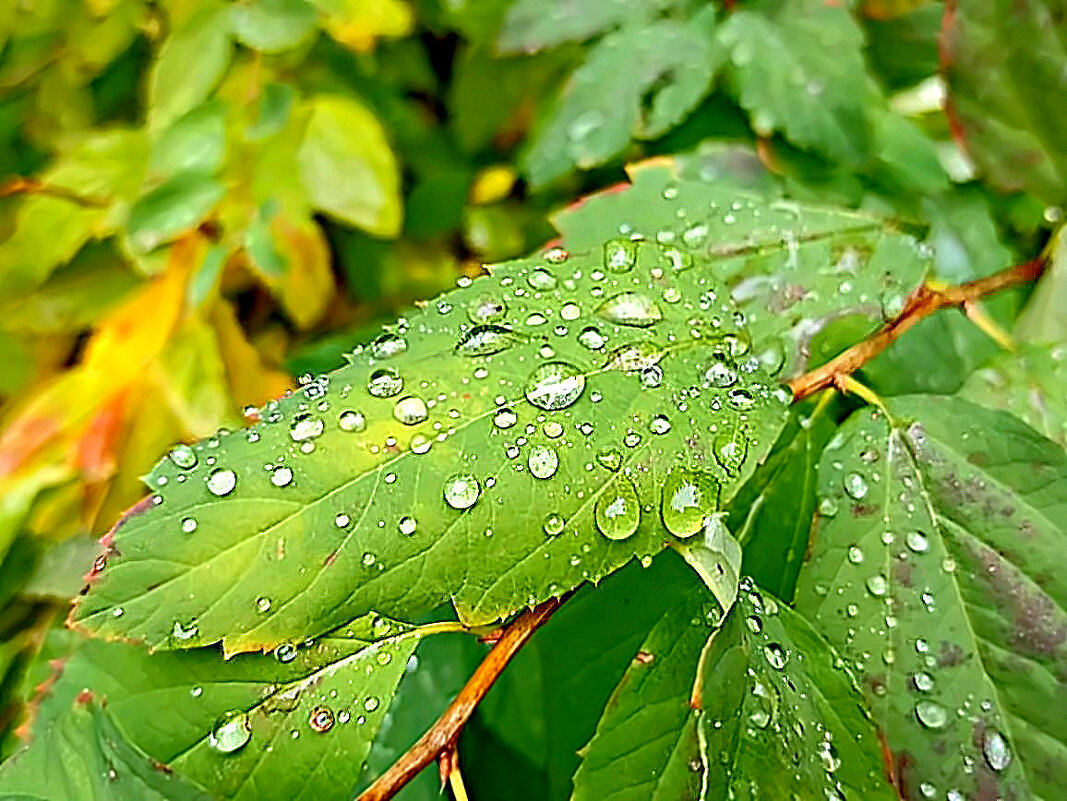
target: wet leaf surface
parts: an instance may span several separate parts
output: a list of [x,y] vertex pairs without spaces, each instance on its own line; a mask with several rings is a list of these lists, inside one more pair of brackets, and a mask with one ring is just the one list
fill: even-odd
[[1059,714],[1067,675],[1067,589],[1059,569],[1067,539],[1067,457],[1062,449],[1009,415],[950,398],[919,396],[889,400],[890,425],[881,411],[857,411],[826,448],[819,469],[820,515],[797,595],[798,608],[814,621],[857,673],[893,755],[894,769],[906,797],[1056,797],[1067,757],[1067,730]]

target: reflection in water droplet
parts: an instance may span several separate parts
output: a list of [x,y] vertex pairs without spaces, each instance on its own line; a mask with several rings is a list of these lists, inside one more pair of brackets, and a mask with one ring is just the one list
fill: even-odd
[[512,409],[504,407],[498,410],[495,414],[493,419],[495,426],[502,429],[506,429],[514,426],[517,421],[517,415]]
[[277,487],[283,487],[289,485],[292,481],[293,477],[293,473],[291,469],[283,466],[279,466],[272,471],[270,480],[273,485]]
[[377,360],[387,359],[401,354],[405,352],[407,348],[407,342],[403,337],[390,333],[385,333],[373,340],[369,347],[372,357]]
[[343,431],[350,432],[360,432],[366,429],[366,420],[364,415],[360,412],[352,410],[346,410],[339,415],[338,422],[339,426]]
[[195,518],[190,517],[182,518],[181,525],[182,531],[186,533],[192,533],[197,529],[198,523]]
[[703,529],[706,518],[716,510],[718,503],[719,485],[715,478],[706,472],[681,469],[675,469],[668,476],[662,489],[661,512],[663,523],[671,533],[679,537],[690,537]]
[[824,517],[832,517],[836,515],[838,511],[838,503],[836,499],[831,496],[825,496],[819,500],[818,510],[819,514]]
[[599,496],[594,507],[594,521],[599,532],[610,540],[621,540],[628,538],[637,530],[640,520],[640,506],[636,489],[632,481],[624,476],[617,476]]
[[173,625],[172,632],[172,636],[176,639],[183,641],[189,640],[197,636],[198,632],[198,627],[196,623],[191,621],[188,625],[184,625],[179,621],[175,620]]
[[662,414],[657,414],[651,418],[648,428],[653,434],[662,435],[668,433],[671,428],[671,424],[668,418]]
[[560,317],[565,320],[570,321],[578,319],[581,315],[581,309],[576,303],[566,303],[560,310]]
[[195,467],[198,461],[196,453],[190,446],[183,444],[179,444],[173,448],[169,455],[172,462],[178,467],[186,470]]
[[474,326],[462,336],[455,348],[455,352],[460,355],[470,357],[487,356],[501,352],[511,347],[525,338],[510,329],[496,324]]
[[398,527],[399,533],[410,536],[415,533],[417,526],[417,522],[415,518],[409,516],[405,516],[399,519]]
[[788,653],[780,644],[772,642],[764,646],[763,651],[767,662],[773,667],[780,670],[784,668],[788,658]]
[[616,473],[620,469],[622,461],[621,454],[615,449],[599,451],[596,457],[597,463],[606,469]]
[[949,719],[945,708],[938,703],[930,700],[922,700],[916,703],[914,710],[916,717],[923,726],[930,729],[939,729],[944,727]]
[[270,599],[266,597],[258,597],[255,603],[257,611],[264,614],[268,613],[270,611],[272,604]]
[[391,397],[400,393],[403,387],[403,380],[395,369],[383,368],[373,372],[368,381],[367,388],[370,395],[381,398]]
[[213,494],[220,497],[227,495],[234,490],[237,480],[236,474],[231,469],[215,469],[208,477],[206,483],[208,490]]
[[611,239],[604,243],[603,262],[605,268],[613,272],[622,273],[632,270],[636,263],[638,242],[628,239]]
[[313,709],[309,717],[309,725],[313,731],[320,733],[324,733],[329,731],[333,727],[335,719],[332,710],[327,707],[320,706]]
[[1006,738],[999,732],[993,729],[988,729],[983,736],[983,753],[989,766],[994,770],[999,772],[1004,770],[1010,765],[1012,754]]
[[568,407],[578,399],[584,390],[586,383],[585,377],[579,369],[565,362],[548,362],[535,369],[528,379],[524,389],[525,396],[530,403],[542,409],[553,411]]
[[649,327],[659,322],[662,318],[662,312],[655,301],[641,294],[630,292],[625,292],[613,296],[602,303],[596,311],[599,316],[613,323],[636,327]]
[[399,422],[405,425],[415,425],[427,419],[428,411],[425,401],[421,398],[417,396],[405,396],[397,401],[394,406],[393,413],[394,418]]
[[880,574],[876,574],[869,577],[866,581],[866,586],[869,592],[876,597],[880,597],[886,594],[888,587],[888,582],[884,575]]
[[859,473],[851,472],[844,477],[843,484],[846,493],[855,500],[860,500],[867,495],[869,488],[865,479]]
[[661,385],[663,377],[663,369],[658,365],[654,365],[641,372],[640,377],[641,383],[644,387],[651,388],[655,388]]
[[750,408],[755,404],[755,399],[747,389],[735,388],[727,391],[727,398],[730,405],[739,410],[745,410]]
[[277,646],[274,651],[274,655],[277,661],[284,663],[288,663],[293,661],[297,654],[297,650],[295,646],[289,643],[284,643]]
[[738,382],[738,375],[736,370],[724,362],[717,361],[712,363],[705,373],[705,380],[710,386],[718,388],[726,388],[732,386]]
[[324,424],[321,419],[315,418],[308,414],[301,414],[294,419],[290,427],[290,437],[295,442],[300,442],[316,438],[321,435],[324,429]]
[[917,672],[912,678],[914,684],[917,690],[924,692],[928,692],[932,690],[934,686],[934,679],[930,674],[923,672]]
[[848,560],[854,564],[859,564],[863,562],[864,556],[862,549],[856,545],[851,545],[847,552]]
[[426,453],[432,448],[433,440],[425,435],[421,434],[415,434],[410,440],[409,445],[411,452],[421,456]]
[[556,514],[548,514],[543,523],[543,530],[547,536],[555,536],[561,533],[565,526],[565,522],[563,518]]
[[537,290],[549,290],[554,289],[557,285],[557,280],[554,275],[542,268],[537,268],[530,273],[527,279],[528,284],[533,288]]
[[595,326],[590,326],[585,328],[579,333],[578,338],[579,343],[591,350],[596,350],[601,348],[605,345],[606,339],[600,331]]
[[528,458],[528,466],[532,475],[540,479],[547,479],[555,475],[559,465],[559,458],[557,453],[553,448],[546,445],[540,445],[533,447]]
[[740,431],[731,432],[724,429],[715,436],[713,443],[713,454],[717,463],[731,476],[738,475],[747,457],[749,442],[747,437]]
[[917,553],[922,553],[928,551],[929,543],[927,536],[923,532],[915,530],[907,533],[905,539],[907,546],[913,551]]
[[480,484],[473,476],[466,474],[455,474],[446,479],[443,490],[444,501],[453,508],[460,510],[466,509],[474,505],[478,499],[481,491]]
[[504,301],[489,295],[482,295],[468,304],[467,309],[469,319],[476,324],[486,324],[500,322],[506,316],[507,306]]
[[232,710],[222,714],[216,721],[209,734],[209,744],[211,748],[220,753],[226,754],[235,752],[247,744],[251,737],[251,725],[247,714],[239,710]]

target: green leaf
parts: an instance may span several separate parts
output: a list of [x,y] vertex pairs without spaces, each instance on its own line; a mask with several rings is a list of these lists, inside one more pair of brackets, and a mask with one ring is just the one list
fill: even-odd
[[1050,261],[1049,266],[1034,290],[1015,324],[1015,335],[1033,342],[1045,344],[1067,340],[1067,316],[1063,311],[1067,306],[1067,238],[1062,227],[1055,235],[1048,251]]
[[225,193],[225,187],[218,181],[201,173],[185,172],[179,174],[142,196],[131,208],[127,225],[127,234],[134,248],[142,253],[152,250],[200,224]]
[[698,585],[665,611],[644,640],[608,702],[592,739],[582,751],[582,762],[574,777],[573,801],[665,801],[671,799],[700,797],[703,764],[697,732],[699,713],[689,704],[702,653],[709,636],[709,626],[718,620],[718,611],[703,585]]
[[752,351],[764,368],[785,380],[810,368],[812,338],[835,320],[852,316],[866,321],[869,332],[900,312],[907,296],[920,284],[928,271],[930,254],[910,236],[897,232],[890,222],[872,215],[784,200],[769,200],[719,182],[710,174],[708,182],[678,177],[675,163],[650,162],[632,171],[633,186],[610,190],[591,197],[556,216],[553,221],[573,249],[597,247],[609,236],[641,237],[694,252],[730,289],[732,299],[743,313],[753,340]]
[[948,107],[956,134],[972,158],[997,186],[1010,191],[1024,190],[1051,204],[1060,204],[1067,200],[1067,131],[1056,113],[1048,113],[1048,99],[1061,94],[1063,76],[1067,68],[1067,44],[1061,23],[1062,4],[1054,0],[958,0],[947,17],[942,34],[942,63],[949,90]]
[[1063,391],[1067,384],[1067,347],[1061,344],[1050,348],[1021,344],[1015,353],[1003,353],[971,375],[958,393],[960,398],[985,406],[1010,412],[1046,437],[1067,447],[1067,394]]
[[212,2],[185,20],[181,26],[171,32],[161,47],[149,74],[148,105],[149,124],[154,128],[162,129],[206,100],[219,82],[229,66],[233,48],[230,36],[230,7]]
[[[102,634],[143,639],[154,647],[186,647],[224,640],[227,651],[255,649],[322,632],[371,610],[409,621],[451,598],[465,623],[487,623],[659,551],[672,534],[692,536],[705,516],[725,506],[773,442],[785,420],[788,396],[755,365],[739,366],[748,338],[721,284],[659,244],[630,242],[620,261],[616,241],[569,255],[561,250],[495,267],[492,274],[439,297],[353,357],[350,366],[313,380],[291,397],[266,405],[261,423],[248,432],[227,433],[160,462],[147,479],[162,503],[126,523],[115,535],[113,553],[74,614],[79,623]],[[194,619],[200,636],[185,642],[173,638],[175,620],[186,626]],[[265,594],[276,601],[269,615],[258,613],[255,600]],[[660,507],[679,510],[663,526]]]
[[734,609],[718,631],[714,632],[701,660],[697,691],[704,710],[699,722],[704,746],[704,769],[707,773],[706,799],[828,798],[898,799],[884,777],[879,736],[850,674],[840,665],[840,659],[802,616],[755,589],[750,580],[744,580]]
[[[171,772],[218,797],[230,799],[257,799],[269,788],[270,797],[301,799],[350,799],[363,765],[421,632],[377,617],[367,617],[299,649],[289,645],[271,655],[244,655],[224,661],[215,649],[152,654],[131,645],[88,641],[63,665],[62,674],[41,706],[30,746],[17,759],[32,764],[50,752],[49,742],[62,739],[65,729],[86,704],[102,704],[119,743],[150,758],[161,780]],[[4,771],[0,771],[0,792],[13,786]],[[84,748],[84,759],[102,758],[95,749]]]
[[836,403],[832,401],[816,408],[799,411],[783,433],[771,454],[739,491],[731,507],[728,525],[742,543],[744,550],[744,572],[780,598],[791,599],[805,552],[816,502],[816,466],[823,449],[836,429]]
[[725,613],[729,611],[736,600],[742,560],[742,548],[730,532],[723,519],[724,512],[707,517],[704,527],[704,536],[697,542],[675,547],[697,573],[719,603]]
[[317,17],[315,9],[305,0],[253,0],[249,2],[236,4],[231,7],[231,22],[235,38],[244,45],[260,52],[275,53],[291,49],[310,39],[316,29]]
[[577,3],[572,0],[518,0],[509,7],[498,37],[497,46],[502,53],[526,52],[531,53],[567,42],[579,42],[605,33],[628,24],[644,24],[663,7],[672,4],[670,0],[595,0]]
[[355,99],[348,97],[319,95],[306,104],[310,117],[304,139],[299,151],[299,163],[304,186],[311,204],[317,209],[378,236],[393,237],[399,233],[402,213],[398,166],[381,125],[371,112]]
[[820,514],[796,602],[856,670],[893,756],[903,797],[920,797],[927,785],[947,795],[1057,798],[1067,760],[1067,726],[1059,713],[1067,670],[1067,586],[1060,566],[1067,541],[1067,453],[1013,417],[952,398],[917,396],[888,400],[889,415],[867,409],[855,413],[825,451],[819,470]]
[[727,81],[739,103],[749,112],[754,131],[764,137],[780,131],[796,146],[812,149],[844,164],[858,166],[868,159],[872,146],[866,107],[879,103],[877,93],[869,76],[863,56],[864,37],[846,5],[812,0],[789,0],[779,3],[765,3],[751,10],[747,3],[730,14],[719,30],[718,39],[729,52]]
[[687,116],[708,92],[722,56],[711,35],[714,11],[709,9],[687,22],[664,18],[645,25],[634,24],[609,35],[593,46],[585,63],[575,71],[544,123],[537,129],[521,162],[533,185],[544,185],[575,168],[587,169],[604,163],[624,150],[632,138],[649,139],[663,134]]
[[188,112],[163,132],[153,146],[149,167],[150,172],[163,178],[169,178],[186,171],[214,174],[222,164],[225,156],[226,137],[225,124],[226,105],[220,100],[211,100]]

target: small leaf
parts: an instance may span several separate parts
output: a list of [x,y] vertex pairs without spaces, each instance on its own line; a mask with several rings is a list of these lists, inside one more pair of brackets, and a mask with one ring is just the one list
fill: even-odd
[[320,95],[309,102],[310,121],[299,154],[300,169],[308,197],[314,207],[371,233],[387,237],[396,236],[400,230],[402,209],[400,200],[398,167],[380,123],[362,104],[349,97]]
[[565,0],[517,0],[509,8],[497,41],[500,52],[507,53],[521,52],[532,53],[567,42],[584,40],[603,34],[627,24],[646,23],[652,14],[668,3],[660,0],[651,3],[646,0],[592,0],[578,4]]
[[149,74],[148,114],[151,127],[159,129],[164,128],[208,98],[228,68],[232,53],[229,6],[211,2],[187,19],[166,38]]
[[600,165],[623,151],[632,138],[650,139],[661,135],[683,119],[707,93],[722,56],[708,32],[715,12],[708,10],[686,23],[665,18],[646,25],[634,24],[607,36],[593,47],[585,63],[571,77],[547,120],[535,133],[523,160],[523,168],[535,185],[544,185],[576,167],[584,170]]
[[742,551],[740,545],[727,528],[721,513],[709,516],[705,525],[703,541],[675,547],[700,577],[719,603],[726,614],[736,601],[742,561]]
[[225,193],[225,188],[221,183],[204,174],[187,172],[179,174],[141,197],[131,208],[127,225],[127,234],[134,248],[143,252],[152,250],[200,224]]
[[1027,304],[1016,321],[1015,334],[1032,342],[1045,344],[1067,340],[1067,316],[1062,312],[1067,306],[1067,235],[1062,227],[1056,233],[1049,249],[1050,264],[1028,300]]
[[225,105],[220,101],[212,99],[184,115],[162,133],[152,148],[149,170],[158,177],[169,178],[186,171],[213,174],[222,164],[225,154]]
[[1067,733],[1061,716],[1047,712],[1059,707],[1067,674],[1067,585],[1059,566],[1067,541],[1067,453],[1010,415],[951,398],[918,396],[887,400],[889,415],[868,408],[855,413],[826,448],[819,468],[820,516],[797,594],[798,608],[808,613],[857,672],[892,754],[902,796],[920,797],[925,786],[966,798],[985,792],[1002,797],[1054,797],[1062,784]]
[[950,93],[946,107],[956,135],[968,153],[995,184],[1007,191],[1028,191],[1048,204],[1062,204],[1067,198],[1067,132],[1056,114],[1046,113],[1048,97],[1060,95],[1067,61],[1060,24],[1062,5],[1044,0],[959,0],[946,15],[941,37],[942,65]]
[[310,39],[316,28],[317,16],[313,7],[305,0],[254,0],[237,4],[231,6],[231,21],[235,38],[247,47],[266,53],[276,53],[291,49]]
[[404,0],[309,0],[325,17],[325,28],[334,39],[353,50],[358,52],[371,51],[379,37],[398,37],[409,33],[413,25],[413,13]]

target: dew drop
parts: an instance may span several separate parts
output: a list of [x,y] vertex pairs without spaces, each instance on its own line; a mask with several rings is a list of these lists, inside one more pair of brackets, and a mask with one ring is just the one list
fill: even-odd
[[447,504],[455,509],[461,510],[469,508],[475,504],[479,497],[481,489],[478,481],[473,476],[466,474],[455,474],[446,479],[443,490],[443,497]]
[[398,523],[398,529],[401,534],[409,536],[414,534],[417,528],[417,522],[415,518],[410,516],[403,516]]
[[624,476],[617,476],[598,498],[594,507],[594,521],[601,534],[611,540],[623,540],[631,536],[637,530],[640,520],[640,506],[636,489],[632,481]]
[[312,710],[309,717],[309,725],[312,730],[318,733],[323,733],[327,732],[333,727],[335,719],[334,714],[328,707],[320,706]]
[[788,653],[780,644],[772,642],[764,646],[763,650],[765,658],[770,665],[776,669],[780,670],[784,668],[788,659]]
[[517,420],[517,415],[512,409],[504,407],[498,410],[495,414],[493,420],[495,426],[502,429],[510,428],[516,424]]
[[397,371],[391,368],[381,368],[373,372],[368,381],[367,388],[370,395],[381,398],[391,397],[401,393],[403,386],[403,380]]
[[219,468],[210,473],[206,481],[207,488],[213,494],[220,497],[225,496],[234,490],[237,482],[237,477],[233,470]]
[[531,272],[527,278],[527,282],[533,289],[545,291],[554,289],[557,285],[557,280],[553,274],[542,268],[537,268]]
[[859,564],[863,562],[864,556],[862,549],[858,545],[853,545],[848,548],[847,555],[849,561],[854,564]]
[[504,301],[489,295],[482,295],[468,304],[467,311],[469,319],[476,324],[482,325],[499,322],[504,319],[507,313],[507,306]]
[[255,603],[257,611],[264,614],[268,613],[270,611],[272,604],[270,599],[266,597],[258,597]]
[[636,263],[638,242],[630,239],[610,239],[604,243],[603,252],[603,266],[609,271],[617,273],[624,273],[632,270]]
[[729,475],[734,476],[738,475],[747,457],[749,442],[747,437],[739,432],[732,434],[726,430],[717,433],[712,443],[714,459]]
[[576,303],[566,303],[560,310],[560,317],[565,320],[570,321],[578,319],[581,314],[581,309]]
[[545,517],[543,524],[543,530],[546,535],[551,536],[555,536],[559,534],[564,530],[565,522],[563,518],[556,514],[550,514]]
[[653,434],[662,435],[668,433],[671,429],[671,424],[668,418],[662,414],[657,414],[651,418],[648,428]]
[[510,329],[497,324],[487,324],[473,327],[462,336],[455,348],[455,352],[460,355],[470,357],[478,357],[492,355],[508,349],[523,339]]
[[422,434],[415,434],[411,439],[409,445],[411,452],[417,455],[422,455],[428,452],[432,448],[433,440],[427,436]]
[[888,589],[888,582],[884,575],[880,574],[876,574],[869,577],[866,581],[866,586],[871,595],[878,597],[884,596]]
[[367,698],[364,702],[364,707],[367,712],[372,712],[376,710],[379,706],[379,702],[377,698],[372,696]]
[[408,395],[398,400],[394,406],[393,413],[394,418],[399,422],[405,425],[415,425],[426,420],[428,415],[427,405],[423,399],[417,396]]
[[346,410],[339,415],[338,422],[339,426],[343,431],[350,432],[361,432],[365,430],[366,426],[366,420],[364,415],[360,412],[352,410]]
[[738,375],[736,370],[724,362],[718,361],[714,361],[705,373],[705,380],[710,387],[721,388],[726,388],[732,386],[738,382]]
[[621,453],[614,449],[600,451],[597,453],[596,458],[597,463],[606,469],[612,472],[616,472],[620,469],[622,461]]
[[292,481],[293,477],[293,473],[290,468],[283,466],[279,466],[272,471],[270,479],[272,484],[277,487],[283,487],[289,485]]
[[181,524],[182,531],[186,533],[192,533],[197,529],[198,523],[196,519],[192,517],[186,517],[182,519]]
[[209,744],[211,748],[220,753],[226,754],[235,752],[245,746],[251,738],[251,726],[248,715],[244,712],[239,710],[232,710],[222,714],[215,722],[209,734]]
[[999,732],[993,729],[989,729],[984,733],[982,746],[985,758],[990,767],[994,770],[999,772],[1005,770],[1011,762],[1012,754],[1006,738]]
[[590,350],[597,350],[603,347],[606,343],[606,339],[599,329],[593,326],[585,327],[579,334],[578,339],[579,343]]
[[314,439],[321,435],[324,429],[324,425],[322,420],[307,414],[303,414],[296,417],[292,423],[289,430],[291,439],[295,442],[301,442]]
[[916,689],[922,692],[930,692],[934,686],[934,680],[932,676],[925,672],[919,672],[913,675],[912,680]]
[[401,336],[391,333],[384,333],[371,342],[369,349],[373,358],[377,360],[381,360],[391,358],[403,353],[408,349],[407,341]]
[[274,651],[275,658],[278,662],[285,663],[293,662],[297,654],[297,650],[295,646],[289,643],[284,643],[277,646]]
[[179,444],[173,448],[169,455],[169,457],[176,466],[184,470],[190,469],[196,466],[198,459],[196,453],[190,446],[183,444]]
[[927,700],[922,700],[916,703],[914,710],[917,719],[923,726],[929,729],[941,729],[947,724],[948,716],[945,708],[935,701]]
[[681,469],[676,469],[669,474],[663,486],[661,506],[661,515],[665,526],[675,536],[687,538],[702,530],[707,517],[714,512],[718,505],[719,485],[714,477],[706,472]]
[[528,459],[528,466],[531,474],[540,479],[548,479],[555,475],[559,465],[559,457],[555,449],[546,445],[538,445],[531,449]]
[[596,311],[599,316],[613,323],[636,327],[649,327],[659,322],[662,318],[662,313],[655,301],[641,294],[630,292],[625,292],[613,296],[602,303]]
[[855,472],[851,472],[846,475],[843,480],[843,486],[846,493],[854,500],[860,500],[867,495],[869,488],[867,482],[861,474]]
[[905,541],[908,547],[913,551],[917,553],[923,553],[927,551],[929,547],[929,541],[927,536],[921,531],[915,530],[907,533],[905,537]]
[[585,377],[579,369],[565,362],[548,362],[535,369],[528,379],[524,389],[525,396],[530,403],[544,410],[553,411],[565,408],[573,404],[581,395],[584,390],[586,382]]

